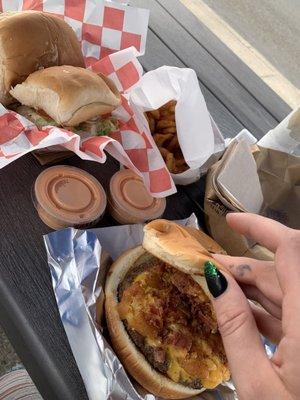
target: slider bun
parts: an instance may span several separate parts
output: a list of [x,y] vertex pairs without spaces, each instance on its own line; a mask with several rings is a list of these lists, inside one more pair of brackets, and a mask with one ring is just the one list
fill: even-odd
[[213,261],[215,265],[222,269],[222,267],[217,261],[213,259],[210,252],[218,252],[223,249],[203,232],[199,230],[195,231],[177,224],[173,222],[161,219],[157,219],[144,226],[144,234],[143,247],[150,253],[160,259],[185,273],[193,275],[204,275],[204,265],[206,261]]
[[140,246],[124,253],[115,261],[110,270],[106,281],[105,294],[105,305],[106,319],[113,347],[118,357],[127,371],[147,390],[151,393],[157,396],[168,399],[182,399],[197,395],[206,389],[193,389],[174,382],[167,377],[153,369],[144,356],[137,348],[130,338],[119,316],[118,309],[118,287],[124,278],[126,274],[134,265],[136,261],[147,252]]
[[98,75],[91,71],[83,68],[70,66],[56,66],[37,71],[33,73],[21,84],[16,85],[10,92],[12,96],[24,105],[43,110],[59,124],[66,126],[75,126],[82,122],[101,115],[109,113],[115,109],[121,102],[120,95],[114,84],[109,79],[102,75]]
[[41,68],[64,64],[84,67],[84,61],[79,42],[73,29],[65,22],[61,19],[52,15],[36,11],[24,11],[20,12],[8,12],[0,15],[0,55],[1,59],[0,80],[0,103],[7,105],[13,102],[13,100],[9,93],[11,87],[24,81],[29,74]]

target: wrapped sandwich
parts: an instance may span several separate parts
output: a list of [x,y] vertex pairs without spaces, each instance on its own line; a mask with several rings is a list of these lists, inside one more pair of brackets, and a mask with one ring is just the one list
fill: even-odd
[[98,135],[106,135],[117,129],[117,120],[105,117],[121,104],[120,94],[112,81],[108,78],[101,74],[97,74],[84,68],[64,65],[47,68],[34,72],[21,84],[16,85],[9,93],[19,102],[13,106],[14,110],[34,123],[39,128],[50,125],[62,127],[77,133],[82,137]]
[[212,259],[210,251],[219,251],[219,246],[199,231],[196,236],[189,230],[172,222],[164,220],[155,220],[145,226],[143,244],[124,253],[112,266],[108,274],[105,291],[105,309],[107,323],[113,347],[125,368],[137,382],[153,395],[168,399],[177,399],[186,398],[200,393],[206,389],[211,389],[230,378],[227,361],[217,323],[216,316],[211,303],[209,293],[204,276],[204,264]]

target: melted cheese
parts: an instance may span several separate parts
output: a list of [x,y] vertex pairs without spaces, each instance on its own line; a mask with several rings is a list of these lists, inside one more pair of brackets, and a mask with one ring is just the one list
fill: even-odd
[[193,377],[186,372],[182,367],[178,361],[182,356],[181,352],[173,346],[169,346],[168,349],[169,366],[167,371],[167,375],[176,383],[181,382],[189,382],[193,381]]
[[[171,318],[165,315],[165,309],[170,301],[170,291],[173,287],[172,272],[170,268],[166,271],[159,264],[137,275],[123,293],[119,308],[120,318],[127,321],[128,326],[143,336],[147,345],[165,352],[168,365],[166,375],[175,382],[189,384],[199,381],[205,388],[214,388],[223,381],[229,379],[229,371],[226,363],[214,352],[215,348],[222,352],[221,338],[218,333],[207,336],[202,336],[201,331],[195,333],[189,323],[191,315],[186,315],[188,304],[171,307],[171,312],[175,313]],[[200,302],[207,302],[207,297],[200,286],[193,287],[193,280],[185,288],[191,296],[197,296]],[[186,323],[179,322],[183,312]],[[185,281],[190,277],[179,277]],[[172,298],[176,303],[176,299]]]

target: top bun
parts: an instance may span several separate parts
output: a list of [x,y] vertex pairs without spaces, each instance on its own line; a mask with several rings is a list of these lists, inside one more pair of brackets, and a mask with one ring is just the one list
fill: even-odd
[[0,102],[5,105],[10,104],[13,100],[9,93],[11,87],[24,81],[29,74],[39,69],[57,65],[71,65],[84,67],[84,61],[79,42],[73,29],[65,22],[61,19],[52,15],[36,11],[24,11],[22,12],[9,12],[1,14],[0,19],[0,55],[1,59]]
[[115,109],[121,102],[120,95],[113,82],[104,76],[83,68],[70,66],[59,66],[48,68],[34,72],[21,84],[19,84],[10,91],[11,95],[24,105],[43,110],[60,125],[69,126],[75,126],[94,117],[109,113]]
[[215,253],[222,254],[226,255],[227,253],[223,248],[208,235],[201,230],[188,226],[181,226],[192,236],[207,250],[211,253]]
[[[206,261],[211,261],[221,269],[223,267],[211,256],[211,252],[219,252],[220,246],[211,239],[207,240],[207,235],[201,231],[197,231],[197,236],[184,227],[173,222],[161,219],[157,219],[145,225],[144,230],[143,248],[158,258],[167,263],[188,274],[199,275],[204,275],[204,265]],[[209,244],[210,252],[205,246]]]

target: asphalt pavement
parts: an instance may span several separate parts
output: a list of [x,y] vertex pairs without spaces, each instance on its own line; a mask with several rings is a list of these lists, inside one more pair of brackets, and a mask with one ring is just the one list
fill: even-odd
[[[285,77],[298,88],[300,87],[300,0],[203,0],[207,5],[245,39],[257,50]],[[191,0],[196,4],[198,0]]]

